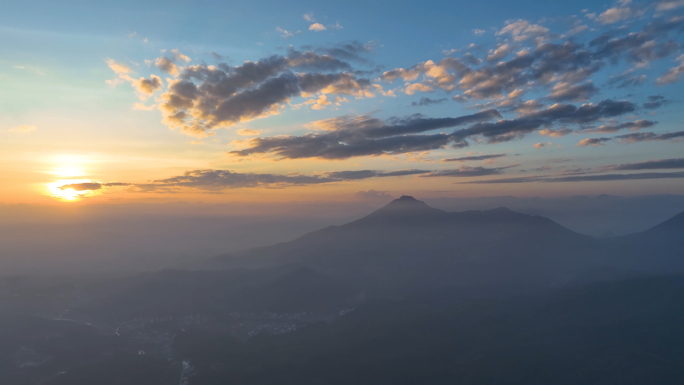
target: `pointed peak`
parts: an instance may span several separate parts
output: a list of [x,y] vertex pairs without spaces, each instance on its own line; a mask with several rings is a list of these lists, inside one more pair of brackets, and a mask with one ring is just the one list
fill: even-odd
[[411,196],[404,195],[399,198],[394,200],[383,208],[390,209],[409,209],[426,208],[430,208],[425,202],[418,200]]

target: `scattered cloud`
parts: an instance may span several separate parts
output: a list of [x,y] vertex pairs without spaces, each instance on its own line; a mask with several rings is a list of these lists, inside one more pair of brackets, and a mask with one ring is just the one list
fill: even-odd
[[431,105],[440,104],[448,100],[447,98],[433,99],[426,97],[421,97],[419,101],[415,103],[415,101],[411,103],[411,106],[427,106]]
[[679,65],[676,66],[670,69],[661,76],[656,79],[656,83],[660,86],[673,83],[679,81],[684,73],[684,55],[680,55],[675,61],[679,61]]
[[684,178],[684,172],[654,172],[650,173],[616,174],[590,175],[571,176],[559,177],[543,177],[539,176],[506,178],[474,181],[460,182],[464,184],[476,184],[523,183],[544,182],[548,183],[569,182],[594,182],[617,181],[640,180],[667,179]]
[[442,133],[434,134],[416,135],[429,131],[453,127],[501,117],[496,110],[487,110],[475,114],[452,118],[424,118],[420,113],[403,118],[394,118],[382,121],[368,115],[356,116],[344,116],[315,122],[307,127],[322,131],[301,136],[280,136],[251,139],[248,148],[230,152],[241,157],[257,154],[269,154],[282,159],[314,158],[335,159],[346,159],[351,157],[388,154],[398,154],[436,149],[441,148],[454,141],[463,142],[451,135]]
[[285,39],[288,39],[293,37],[298,34],[301,34],[301,31],[299,30],[295,32],[286,30],[280,27],[276,27],[276,32],[280,33],[280,36]]
[[536,24],[532,24],[525,20],[519,19],[521,20],[507,22],[505,27],[496,33],[497,36],[509,34],[511,35],[514,41],[523,41],[528,39],[547,35],[549,33],[549,29],[545,27]]
[[632,16],[632,12],[631,8],[627,7],[615,7],[609,9],[602,13],[598,16],[598,20],[603,24],[613,24],[618,22],[629,18]]
[[507,155],[505,154],[493,154],[489,155],[477,155],[455,158],[443,159],[442,162],[454,162],[475,161],[487,160],[504,157]]
[[493,168],[460,166],[462,167],[457,169],[443,170],[435,171],[428,174],[420,175],[423,177],[474,177],[491,175],[495,175],[503,173],[503,170],[514,167],[516,167],[519,165],[511,165],[509,166]]
[[318,32],[327,30],[327,26],[326,28],[323,24],[317,23],[313,23],[315,24],[311,24],[308,29],[312,31]]
[[684,158],[675,158],[671,159],[653,160],[644,162],[623,164],[604,167],[608,170],[619,171],[637,170],[660,169],[684,169]]
[[601,137],[603,138],[590,138],[584,139],[577,143],[576,147],[585,147],[590,146],[594,147],[603,145],[604,143],[609,141],[613,139],[609,138]]
[[249,129],[239,129],[238,131],[237,129],[237,134],[243,136],[257,136],[261,133],[257,130]]
[[431,171],[419,170],[379,171],[371,170],[341,171],[330,172],[318,175],[288,174],[277,174],[243,173],[226,170],[195,170],[187,171],[181,175],[163,179],[155,180],[145,183],[132,185],[138,191],[172,192],[185,188],[207,191],[219,191],[227,189],[246,188],[280,188],[359,180],[372,178],[395,177],[425,174]]

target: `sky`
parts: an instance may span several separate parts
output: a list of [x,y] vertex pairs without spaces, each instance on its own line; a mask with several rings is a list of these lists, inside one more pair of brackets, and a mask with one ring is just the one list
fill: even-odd
[[0,204],[115,204],[139,202],[268,202],[369,199],[410,194],[422,197],[536,196],[680,194],[684,191],[684,91],[684,1],[544,2],[527,0],[467,2],[346,1],[329,4],[310,1],[279,2],[151,1],[29,1],[0,3]]

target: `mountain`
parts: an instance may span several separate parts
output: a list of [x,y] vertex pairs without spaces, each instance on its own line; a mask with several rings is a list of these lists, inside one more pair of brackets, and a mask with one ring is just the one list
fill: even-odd
[[522,284],[530,286],[555,284],[559,280],[564,280],[576,270],[585,266],[580,250],[590,247],[598,241],[593,238],[573,232],[544,217],[522,214],[503,208],[482,211],[448,212],[433,208],[411,196],[403,196],[365,217],[341,226],[332,226],[305,235],[293,241],[215,258],[211,262],[212,268],[259,268],[289,265],[307,266],[337,279],[354,282],[380,292],[411,291],[443,286],[464,286],[499,287]]
[[684,212],[683,212],[643,232],[631,234],[626,236],[606,239],[596,248],[589,251],[597,258],[604,259],[605,263],[626,269],[654,274],[666,274],[684,272]]

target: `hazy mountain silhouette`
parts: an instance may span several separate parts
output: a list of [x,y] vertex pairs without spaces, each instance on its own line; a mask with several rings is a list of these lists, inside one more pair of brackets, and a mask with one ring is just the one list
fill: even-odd
[[447,212],[433,208],[410,196],[404,196],[365,217],[341,226],[332,226],[305,235],[293,241],[215,258],[212,262],[214,268],[234,268],[239,267],[260,268],[295,264],[310,267],[340,279],[351,280],[373,286],[379,290],[409,290],[434,286],[475,285],[483,286],[522,283],[526,285],[549,284],[582,266],[580,250],[590,247],[597,241],[593,238],[573,232],[544,217],[516,213],[506,208],[481,211]]

